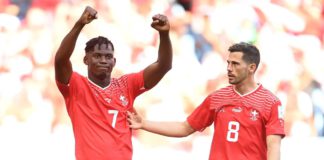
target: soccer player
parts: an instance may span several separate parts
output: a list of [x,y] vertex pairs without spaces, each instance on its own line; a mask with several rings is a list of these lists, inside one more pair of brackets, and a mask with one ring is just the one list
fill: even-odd
[[188,116],[186,121],[182,122],[158,122],[143,120],[142,117],[135,112],[128,112],[128,119],[131,128],[144,130],[162,135],[173,137],[182,137],[187,136],[197,131],[202,131],[207,127],[214,123],[214,133],[210,151],[209,160],[280,160],[280,149],[281,139],[285,136],[284,129],[283,111],[280,100],[268,90],[264,88],[261,84],[255,82],[254,75],[258,67],[260,60],[260,55],[259,51],[255,46],[248,43],[241,42],[233,45],[228,49],[229,53],[227,61],[227,71],[229,86],[219,89],[208,95],[202,103]]
[[55,76],[57,85],[65,100],[67,111],[72,123],[75,140],[75,154],[77,160],[128,160],[132,159],[131,130],[128,125],[126,111],[132,111],[135,98],[139,95],[155,86],[172,67],[172,47],[169,35],[170,25],[166,16],[158,14],[153,16],[151,26],[159,32],[160,41],[157,60],[146,68],[136,73],[132,73],[124,75],[118,78],[112,78],[111,73],[116,63],[113,43],[106,38],[101,36],[91,39],[86,43],[84,61],[88,71],[88,77],[85,77],[73,71],[70,58],[74,49],[77,38],[84,26],[97,18],[97,11],[90,7],[86,7],[81,16],[70,31],[63,40],[55,56]]

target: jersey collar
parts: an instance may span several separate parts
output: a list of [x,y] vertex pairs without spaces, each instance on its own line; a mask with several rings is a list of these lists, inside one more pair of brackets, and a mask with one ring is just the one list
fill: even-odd
[[235,90],[234,85],[232,87],[233,91],[238,95],[241,97],[244,97],[249,95],[255,92],[260,88],[261,88],[262,85],[259,83],[257,83],[257,87],[251,91],[247,93],[242,95],[243,94],[241,94],[237,91]]
[[92,81],[87,77],[87,79],[90,83],[99,88],[103,90],[107,89],[109,87],[111,83],[110,81],[110,84],[108,86],[104,87],[104,88],[98,85]]

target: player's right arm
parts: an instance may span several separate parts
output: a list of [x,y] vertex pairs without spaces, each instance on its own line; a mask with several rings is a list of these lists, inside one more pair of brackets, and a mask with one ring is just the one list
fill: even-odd
[[55,77],[57,81],[64,84],[68,84],[72,73],[72,65],[70,59],[71,56],[75,47],[76,42],[79,35],[81,31],[84,26],[92,21],[92,20],[97,18],[97,11],[90,7],[86,7],[84,11],[79,19],[75,24],[69,33],[65,36],[60,45],[59,48],[56,53],[55,58],[54,64],[55,68]]
[[154,133],[170,137],[184,137],[189,135],[195,132],[195,130],[191,127],[187,121],[181,122],[160,122],[150,121],[142,119],[142,117],[136,113],[134,113],[128,112],[128,120],[130,128],[137,129],[141,129]]

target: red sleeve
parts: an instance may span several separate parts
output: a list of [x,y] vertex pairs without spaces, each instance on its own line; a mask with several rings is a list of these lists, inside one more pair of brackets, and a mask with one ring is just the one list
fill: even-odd
[[[63,84],[58,81],[56,81],[56,84],[59,90],[63,96],[65,98],[71,94],[72,90],[74,90],[74,88],[78,89],[76,88],[78,87],[74,87],[78,80],[79,81],[81,79],[81,75],[80,75],[76,72],[72,72],[69,82],[69,84]],[[75,90],[74,92],[76,92]]]
[[130,90],[132,96],[133,94],[133,97],[135,97],[139,95],[148,90],[144,86],[144,82],[143,69],[142,71],[135,73],[129,74],[128,77],[128,86]]
[[64,84],[56,80],[56,84],[59,90],[63,96],[63,97],[67,97],[69,94],[69,84]]
[[273,105],[271,111],[270,116],[266,124],[266,134],[269,135],[282,135],[283,138],[285,136],[284,129],[284,114],[283,107],[281,105],[280,101],[279,101]]
[[76,81],[80,81],[82,78],[78,73],[74,72],[73,72],[69,81],[69,84],[63,84],[58,81],[56,81],[56,84],[59,90],[63,96],[65,101],[68,112],[69,112],[71,106],[73,106],[69,104],[72,103],[72,99],[73,99],[75,93],[78,93],[79,88],[77,87],[76,86],[78,82]]
[[203,131],[204,129],[212,124],[214,119],[215,111],[214,109],[210,109],[210,96],[208,96],[191,114],[187,119],[187,121],[190,125],[191,127],[197,131]]

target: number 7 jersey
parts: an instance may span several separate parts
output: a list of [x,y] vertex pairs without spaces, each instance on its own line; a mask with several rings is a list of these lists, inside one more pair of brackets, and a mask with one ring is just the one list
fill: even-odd
[[112,78],[109,86],[102,88],[93,83],[92,81],[85,77],[73,72],[68,85],[61,84],[57,81],[57,85],[65,100],[67,111],[72,123],[75,140],[75,154],[77,160],[87,160],[91,159],[100,160],[116,159],[121,160],[128,160],[132,159],[132,155],[131,130],[128,125],[126,111],[133,111],[133,105],[135,98],[146,90],[144,87],[143,71],[137,73],[127,74],[119,78]]
[[260,85],[253,91],[245,95],[241,95],[235,91],[232,85],[218,90],[208,96],[203,102],[187,119],[188,123],[196,130],[201,131],[213,123],[214,123],[214,133],[211,147],[209,160],[262,160],[267,160],[267,150],[266,137],[269,135],[279,135],[283,137],[285,136],[284,129],[283,110],[279,99],[261,85]]

